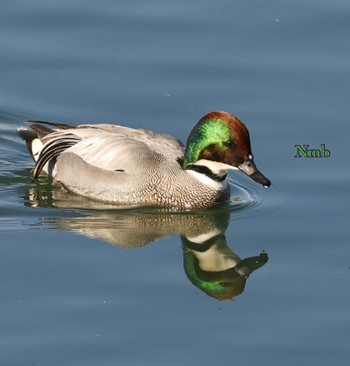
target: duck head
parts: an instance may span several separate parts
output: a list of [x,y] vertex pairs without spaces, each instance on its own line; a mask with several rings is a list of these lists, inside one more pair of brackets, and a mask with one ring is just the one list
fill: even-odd
[[267,188],[272,184],[257,168],[254,162],[251,147],[249,133],[245,125],[235,116],[229,113],[221,111],[213,111],[202,117],[192,130],[187,141],[187,145],[183,161],[183,169],[207,170],[213,176],[220,180],[225,178],[228,170],[237,169],[242,171],[255,181]]

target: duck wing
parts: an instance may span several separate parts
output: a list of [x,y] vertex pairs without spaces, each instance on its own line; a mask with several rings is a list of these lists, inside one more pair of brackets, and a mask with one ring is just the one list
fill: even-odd
[[179,163],[184,153],[184,148],[182,144],[172,137],[140,131],[121,129],[99,129],[88,127],[81,127],[73,131],[68,130],[64,131],[64,135],[74,133],[82,139],[57,156],[54,176],[67,189],[77,194],[102,201],[123,204],[142,205],[150,202],[150,196],[154,194],[154,189],[169,173],[174,176],[181,169]]
[[78,126],[79,131],[76,133],[82,134],[83,138],[92,137],[99,135],[105,135],[112,136],[116,138],[122,136],[130,141],[142,142],[152,150],[159,153],[164,153],[165,155],[176,159],[183,156],[185,148],[181,141],[167,134],[156,133],[149,130],[128,128],[123,126],[107,124],[98,124],[96,125],[82,125]]
[[[133,129],[121,126],[104,124],[90,125],[81,125],[76,127],[59,124],[57,125],[51,123],[51,125],[57,127],[52,133],[47,133],[45,125],[44,131],[46,134],[40,137],[43,147],[37,160],[33,175],[37,177],[48,162],[57,158],[61,155],[68,153],[73,154],[80,158],[86,163],[98,168],[105,170],[132,173],[141,171],[160,161],[176,162],[183,157],[184,151],[184,146],[180,141],[173,137],[168,135],[155,133],[151,131],[137,129]],[[34,128],[37,132],[38,128],[35,124]]]
[[[68,149],[67,152],[73,153],[82,158],[85,162],[102,169],[117,171],[132,171],[135,169],[140,170],[144,164],[146,166],[152,162],[160,159],[163,160],[176,161],[184,156],[184,147],[182,143],[174,137],[167,135],[155,133],[151,131],[133,129],[125,127],[113,125],[81,125],[73,132],[82,139],[78,143]],[[68,137],[72,131],[68,130],[64,134]]]

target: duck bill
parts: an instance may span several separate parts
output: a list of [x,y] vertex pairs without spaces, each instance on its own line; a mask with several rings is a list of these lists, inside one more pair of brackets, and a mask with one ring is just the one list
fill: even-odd
[[257,168],[252,158],[247,158],[243,163],[238,166],[238,169],[245,173],[246,174],[252,179],[258,183],[262,184],[265,188],[267,188],[271,185],[271,181],[264,176]]

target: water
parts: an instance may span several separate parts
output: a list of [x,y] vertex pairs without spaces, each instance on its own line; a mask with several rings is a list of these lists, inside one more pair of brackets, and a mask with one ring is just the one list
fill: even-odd
[[[2,1],[0,17],[0,232],[0,281],[1,295],[0,360],[3,365],[154,365],[268,364],[273,365],[348,365],[350,360],[349,343],[350,268],[348,239],[349,173],[347,158],[349,74],[350,48],[348,42],[350,6],[346,1],[302,1],[291,3],[276,1],[147,1],[31,1],[12,1]],[[193,125],[203,115],[213,109],[227,110],[238,115],[250,128],[253,150],[258,167],[273,183],[267,191],[236,171],[230,176],[239,187],[234,191],[232,205],[205,212],[178,214],[136,209],[115,211],[107,207],[93,207],[66,193],[43,177],[36,183],[31,182],[31,160],[15,130],[29,118],[75,123],[111,122],[169,133],[184,141]],[[206,243],[214,258],[229,258],[238,264],[229,273],[213,276],[194,270],[199,248],[189,245],[187,238],[215,229],[220,233],[214,246]],[[317,159],[295,158],[297,144],[318,148],[324,143],[331,152],[331,157]],[[234,301],[217,300],[220,280]]]

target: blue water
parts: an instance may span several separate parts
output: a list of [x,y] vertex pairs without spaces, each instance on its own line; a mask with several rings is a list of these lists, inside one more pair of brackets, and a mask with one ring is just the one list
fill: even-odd
[[[285,2],[276,1],[126,1],[38,0],[28,1],[10,0],[1,3],[0,21],[0,365],[7,365],[201,365],[349,365],[350,248],[348,242],[349,200],[348,125],[350,3],[342,0]],[[207,112],[216,109],[229,111],[241,117],[250,130],[254,157],[259,168],[273,183],[267,191],[238,172],[232,172],[232,204],[206,212],[179,214],[136,209],[114,210],[108,207],[96,207],[69,194],[43,176],[34,184],[31,179],[32,161],[16,131],[29,118],[76,124],[105,122],[150,129],[171,134],[185,141],[193,125]],[[220,233],[217,242],[206,245],[215,254],[225,253],[238,262],[231,272],[220,277],[233,300],[219,300],[208,289],[212,280],[207,273],[194,275],[194,249],[186,240],[210,229]],[[322,143],[332,152],[329,158],[295,158],[297,144],[319,149]]]

